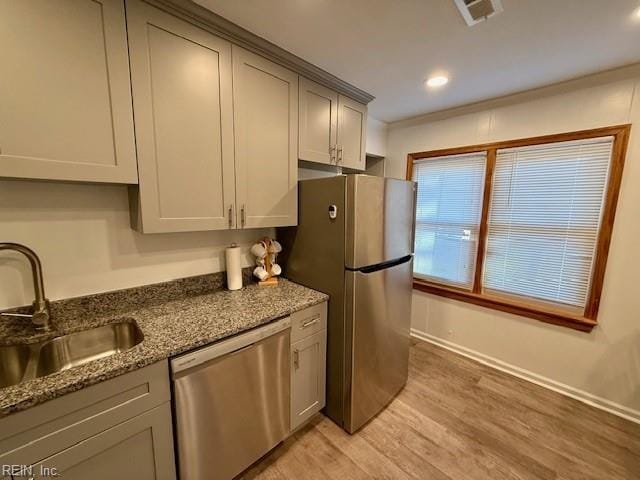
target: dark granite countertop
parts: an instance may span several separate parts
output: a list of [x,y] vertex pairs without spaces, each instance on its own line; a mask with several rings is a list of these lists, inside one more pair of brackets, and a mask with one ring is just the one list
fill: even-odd
[[64,371],[0,389],[0,417],[25,409],[45,401],[83,388],[252,328],[328,300],[326,295],[281,278],[277,286],[262,287],[252,283],[237,291],[222,290],[222,278],[218,273],[154,285],[61,301],[52,303],[52,314],[57,331],[50,335],[37,334],[25,319],[0,321],[0,344],[32,343],[49,337],[128,319],[135,320],[144,334],[144,340],[132,349]]

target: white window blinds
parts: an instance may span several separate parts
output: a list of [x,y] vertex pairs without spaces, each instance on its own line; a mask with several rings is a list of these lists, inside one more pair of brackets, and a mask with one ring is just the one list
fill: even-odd
[[498,150],[492,188],[482,288],[486,291],[521,296],[560,304],[570,307],[584,307],[587,299],[612,150],[613,136],[593,139],[562,142]]
[[486,159],[486,152],[455,156],[437,157],[416,161],[413,166],[413,180],[417,182],[416,231],[414,273],[416,277],[447,284],[468,289],[472,288],[476,261],[479,227],[481,215]]

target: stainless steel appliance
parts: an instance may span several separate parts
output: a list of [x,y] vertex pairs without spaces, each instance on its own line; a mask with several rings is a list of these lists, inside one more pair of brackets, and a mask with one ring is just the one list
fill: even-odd
[[328,323],[327,368],[327,397],[326,414],[350,433],[354,432],[383,408],[406,383],[408,371],[409,341],[416,188],[413,182],[362,175],[342,175],[333,177],[301,181],[299,185],[299,226],[278,229],[278,238],[283,244],[282,262],[285,266],[285,275],[292,280],[330,295]]
[[178,462],[180,478],[191,480],[228,480],[240,473],[285,438],[289,431],[290,391],[289,359],[290,351],[290,320],[289,317],[173,359],[171,365],[174,393]]

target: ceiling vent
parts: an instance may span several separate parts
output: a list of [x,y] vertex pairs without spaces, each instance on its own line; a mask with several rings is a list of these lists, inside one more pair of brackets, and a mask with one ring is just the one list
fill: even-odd
[[454,0],[464,19],[467,25],[471,26],[481,22],[494,15],[503,11],[502,0]]

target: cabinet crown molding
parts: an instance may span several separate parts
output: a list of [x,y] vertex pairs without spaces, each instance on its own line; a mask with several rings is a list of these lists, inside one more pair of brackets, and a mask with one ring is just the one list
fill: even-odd
[[258,54],[305,77],[334,90],[364,104],[371,102],[375,97],[367,92],[358,88],[261,37],[189,0],[143,0],[146,2],[193,23],[210,32],[246,49]]

